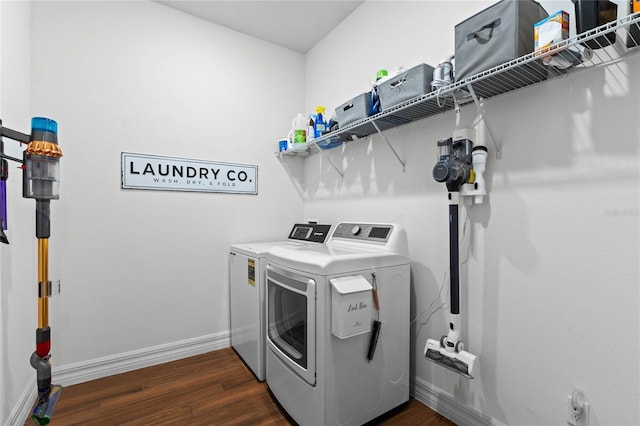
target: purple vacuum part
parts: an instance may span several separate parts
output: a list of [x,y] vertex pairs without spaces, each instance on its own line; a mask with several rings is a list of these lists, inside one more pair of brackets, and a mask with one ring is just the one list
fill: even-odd
[[7,230],[7,208],[6,185],[6,181],[0,179],[0,217],[2,218],[3,230]]

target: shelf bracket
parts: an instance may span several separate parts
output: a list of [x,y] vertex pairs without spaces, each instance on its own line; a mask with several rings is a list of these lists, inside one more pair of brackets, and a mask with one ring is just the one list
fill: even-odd
[[384,135],[376,123],[375,120],[371,121],[371,122],[382,139],[384,140],[391,150],[396,157],[400,164],[402,165],[403,171],[405,171],[406,162],[405,164],[405,162],[400,156],[391,144]]
[[496,139],[487,119],[484,115],[482,108],[483,108],[481,100],[477,96],[472,86],[469,82],[466,87],[472,97],[477,109],[477,111],[480,115],[485,125],[491,139],[496,150],[496,159],[502,159],[501,149],[500,145],[496,141]]
[[323,156],[322,153],[323,150],[319,148],[317,144],[314,144],[314,146],[317,150],[321,157],[324,157],[338,174],[343,180],[344,176],[344,172],[337,167],[328,155]]

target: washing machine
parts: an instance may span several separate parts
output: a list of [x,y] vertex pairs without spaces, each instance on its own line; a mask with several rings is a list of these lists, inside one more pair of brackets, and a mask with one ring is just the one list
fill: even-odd
[[391,224],[339,223],[326,244],[313,247],[274,247],[267,251],[267,383],[273,395],[292,418],[300,425],[359,425],[368,422],[409,400],[410,320],[410,264],[406,232],[399,225]]
[[230,313],[231,345],[253,372],[259,381],[264,381],[266,376],[265,300],[265,287],[266,253],[269,249],[278,246],[285,246],[289,247],[325,243],[330,232],[331,225],[310,224],[295,224],[286,240],[271,242],[236,244],[230,247],[229,265],[230,297]]

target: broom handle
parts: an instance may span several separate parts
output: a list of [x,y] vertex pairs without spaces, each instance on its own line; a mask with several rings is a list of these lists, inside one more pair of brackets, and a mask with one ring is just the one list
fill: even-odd
[[459,302],[459,259],[458,224],[459,192],[450,192],[449,195],[450,202],[449,207],[449,245],[450,251],[449,255],[450,259],[450,313],[456,315],[460,313]]

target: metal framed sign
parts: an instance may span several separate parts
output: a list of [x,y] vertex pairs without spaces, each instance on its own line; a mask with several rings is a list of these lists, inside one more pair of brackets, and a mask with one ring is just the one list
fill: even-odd
[[257,195],[257,166],[226,163],[168,157],[152,155],[122,152],[121,159],[122,174],[122,189],[136,189],[227,193],[233,193]]

